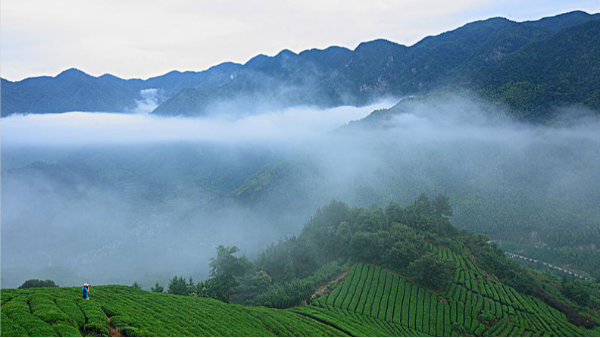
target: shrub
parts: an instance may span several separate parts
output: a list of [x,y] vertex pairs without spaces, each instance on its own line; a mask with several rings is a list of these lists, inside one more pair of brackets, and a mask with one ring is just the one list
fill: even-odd
[[58,287],[58,286],[54,281],[50,280],[49,280],[30,279],[30,280],[25,281],[22,285],[17,288],[22,289],[38,287]]

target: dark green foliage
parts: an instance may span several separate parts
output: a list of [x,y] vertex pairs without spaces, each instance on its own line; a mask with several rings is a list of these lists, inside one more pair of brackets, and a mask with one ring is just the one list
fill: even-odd
[[490,312],[486,310],[484,310],[477,316],[477,320],[482,324],[486,326],[486,327],[490,327],[496,323],[496,317]]
[[438,194],[432,202],[433,210],[434,208],[434,213],[439,217],[444,216],[448,217],[453,215],[452,206],[451,208],[450,199],[444,194]]
[[210,274],[213,281],[212,287],[214,291],[219,297],[216,298],[228,302],[234,288],[239,285],[238,281],[245,273],[248,269],[252,267],[252,263],[244,256],[240,257],[236,257],[232,255],[240,250],[236,247],[225,247],[221,245],[217,247],[217,258],[212,257],[209,265],[211,269]]
[[414,277],[416,282],[428,288],[435,290],[441,289],[450,279],[454,271],[454,265],[452,262],[443,259],[432,253],[428,253],[409,264],[409,270]]
[[164,292],[164,287],[162,286],[157,282],[156,282],[155,286],[151,287],[151,291],[153,292],[162,293]]
[[513,109],[516,115],[532,120],[547,120],[550,107],[566,103],[578,103],[596,110],[600,108],[600,89],[599,85],[600,71],[596,66],[600,61],[600,21],[593,20],[585,23],[567,28],[543,40],[535,42],[527,46],[503,60],[496,67],[484,68],[473,75],[485,94],[493,99],[508,106]]
[[585,281],[575,280],[569,281],[565,278],[563,278],[562,285],[562,293],[568,298],[576,303],[581,306],[586,306],[590,305],[591,299],[592,289],[586,285]]
[[271,288],[267,291],[256,296],[253,301],[254,304],[269,307],[283,309],[299,305],[302,301],[309,302],[310,298],[314,291],[315,285],[310,281],[297,279],[289,282],[285,282],[277,285]]
[[136,281],[134,281],[134,282],[131,286],[134,288],[138,289],[142,289],[142,286]]
[[385,252],[387,246],[389,246],[389,232],[381,230],[377,232],[367,232],[361,231],[357,232],[353,235],[349,245],[351,255],[358,260],[372,262],[381,262],[382,253]]
[[248,273],[242,277],[239,282],[239,286],[236,288],[234,293],[231,297],[231,302],[238,304],[244,304],[248,302],[256,297],[260,294],[266,292],[270,288],[272,284],[272,279],[266,272],[262,271],[263,270],[254,272],[254,274]]
[[[243,297],[246,303],[281,309],[295,306],[304,302],[309,303],[317,285],[328,280],[334,275],[343,271],[343,268],[335,261],[324,265],[316,271],[310,277],[303,279],[295,279],[291,281],[270,285],[271,281],[265,273],[261,271],[255,275],[259,278],[261,289],[267,289],[253,297],[247,297],[242,293],[241,297]],[[239,292],[244,290],[237,290]]]
[[32,279],[25,281],[20,287],[19,285],[19,289],[31,288],[36,287],[58,287],[58,285],[56,285],[54,281],[50,280],[45,280]]
[[524,269],[515,262],[511,260],[506,256],[505,252],[494,243],[488,244],[486,242],[486,245],[482,247],[474,247],[472,248],[477,256],[482,268],[496,275],[504,282],[518,290],[520,292],[528,294],[534,294],[534,280]]
[[188,284],[186,280],[183,276],[174,276],[169,282],[168,286],[167,293],[177,295],[181,295],[186,296],[190,294],[190,290]]

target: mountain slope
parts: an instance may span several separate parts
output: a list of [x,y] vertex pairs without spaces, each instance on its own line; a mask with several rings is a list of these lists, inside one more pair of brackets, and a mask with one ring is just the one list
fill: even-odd
[[[471,84],[479,79],[471,75],[479,70],[493,67],[509,56],[532,43],[548,39],[552,41],[553,35],[564,28],[578,25],[599,17],[581,12],[572,12],[534,22],[517,23],[499,17],[471,23],[452,31],[424,39],[409,48],[383,39],[362,43],[354,51],[338,48],[321,51],[309,50],[297,55],[285,50],[273,57],[259,56],[247,63],[236,79],[217,88],[199,88],[174,96],[153,112],[160,115],[200,115],[210,113],[219,113],[219,105],[224,102],[233,103],[228,108],[252,111],[258,108],[278,108],[296,105],[310,105],[325,107],[344,105],[362,105],[386,96],[398,97],[426,93],[453,83]],[[573,83],[570,90],[577,90],[577,85]],[[578,41],[587,44],[591,41]]]
[[542,119],[547,116],[552,107],[571,104],[578,104],[600,111],[600,20],[593,20],[583,24],[567,28],[544,40],[532,43],[505,59],[496,66],[479,70],[472,75],[471,82],[477,84],[477,88],[487,96],[508,106],[516,113],[532,119]]
[[69,69],[54,77],[40,77],[26,79],[18,82],[2,81],[2,116],[7,116],[13,113],[57,113],[76,110],[85,111],[121,111],[136,107],[135,99],[142,99],[138,92],[139,84],[134,79],[129,82],[112,77],[95,78],[76,69]]
[[2,289],[2,336],[92,336],[113,334],[117,331],[126,336],[349,336],[369,335],[374,336],[418,336],[417,332],[393,324],[375,325],[369,320],[360,320],[361,316],[339,320],[334,324],[320,321],[303,314],[290,311],[227,304],[208,298],[197,298],[154,293],[123,286],[99,286],[91,288],[90,301],[81,300],[79,288],[50,288],[19,290]]
[[141,90],[154,88],[158,90],[157,94],[160,101],[173,95],[183,88],[189,88],[207,86],[218,86],[230,80],[233,75],[241,65],[230,63],[224,63],[201,72],[178,72],[174,71],[161,76],[145,80],[135,79],[126,80],[107,74],[96,78],[76,69],[69,69],[54,77],[43,77],[29,78],[17,82],[13,82],[2,79],[2,87],[1,96],[3,117],[16,113],[32,113],[36,114],[69,112],[70,111],[101,112],[124,112],[134,109],[137,105],[137,101],[143,99],[140,93]]
[[441,293],[432,292],[400,276],[373,265],[355,264],[347,276],[327,295],[322,296],[311,305],[282,310],[228,304],[208,298],[189,297],[150,292],[124,286],[92,286],[89,302],[80,298],[81,288],[59,288],[3,289],[1,294],[2,304],[1,336],[88,336],[120,334],[126,336],[448,336],[452,335],[487,336],[593,336],[598,332],[576,327],[567,321],[565,315],[536,298],[524,295],[498,282],[495,278],[480,270],[469,257],[455,254],[447,248],[442,248],[435,254],[454,261],[457,268],[454,278]]
[[[362,43],[353,51],[339,47],[331,47],[324,50],[310,49],[297,54],[285,49],[273,57],[259,55],[244,64],[224,63],[201,72],[173,72],[145,80],[123,80],[108,74],[97,78],[75,70],[67,70],[55,78],[42,77],[13,82],[2,79],[2,116],[18,113],[48,113],[72,111],[126,111],[135,108],[142,89],[157,88],[159,105],[153,113],[159,115],[184,115],[193,116],[215,113],[237,111],[251,113],[257,110],[277,109],[301,105],[328,107],[344,105],[363,105],[381,98],[423,94],[450,84],[480,84],[493,99],[509,90],[494,80],[495,67],[509,56],[535,42],[552,46],[555,34],[564,29],[581,25],[600,16],[577,11],[539,20],[519,23],[500,18],[494,18],[470,23],[449,32],[425,38],[409,48],[386,40],[378,40]],[[536,75],[536,67],[548,71],[553,80],[557,77],[551,55],[558,55],[560,48],[545,58],[533,58],[521,57],[534,67],[527,66],[528,75]],[[587,90],[587,81],[598,81],[589,77],[582,84],[574,80],[549,91],[545,97],[564,89],[568,92],[581,92]],[[570,103],[582,103],[596,110],[597,101],[569,94],[559,98]],[[576,29],[570,33],[578,48],[592,48],[586,43],[596,43],[581,40]],[[592,65],[597,61],[592,53],[584,64],[578,63],[577,67]],[[546,83],[546,78],[535,78],[531,83]],[[496,72],[511,71],[511,67],[501,66]],[[545,64],[533,63],[534,59]]]
[[[240,273],[216,272],[207,280],[196,284],[180,279],[184,284],[172,288],[175,278],[169,283],[169,290],[186,296],[150,292],[118,285],[92,287],[89,301],[81,299],[80,288],[57,288],[3,289],[1,294],[2,336],[88,336],[122,334],[130,336],[416,336],[595,336],[600,332],[597,327],[599,298],[597,285],[576,283],[528,270],[515,263],[485,235],[477,235],[454,228],[448,220],[453,211],[443,194],[431,200],[422,194],[414,204],[403,207],[391,202],[387,207],[352,208],[335,201],[319,210],[297,236],[293,236],[268,247],[255,263],[217,251],[218,269],[226,271],[240,259],[248,263]],[[241,294],[251,306],[234,305],[203,297],[219,297],[223,283],[227,283],[231,295]],[[268,284],[259,286],[252,277],[257,273],[267,278]],[[568,292],[567,288],[587,295],[587,300]],[[325,290],[325,295],[313,294],[316,290]],[[271,307],[289,308],[277,311]]]

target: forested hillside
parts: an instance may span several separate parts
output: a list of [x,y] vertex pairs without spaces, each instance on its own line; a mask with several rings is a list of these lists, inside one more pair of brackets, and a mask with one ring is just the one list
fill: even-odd
[[478,70],[472,74],[471,79],[486,97],[510,107],[514,115],[533,121],[546,121],[552,117],[552,108],[574,104],[588,107],[596,111],[600,110],[600,30],[600,20],[593,20],[583,24],[567,28],[544,40],[533,42],[517,52],[507,57],[495,66]]
[[360,43],[354,50],[333,46],[323,50],[311,49],[296,53],[284,50],[274,56],[257,55],[245,64],[223,63],[201,72],[172,72],[146,80],[136,79],[124,80],[108,74],[96,78],[72,68],[54,77],[39,77],[13,82],[2,79],[2,116],[18,113],[55,113],[71,111],[101,111],[132,112],[143,98],[143,90],[153,90],[154,114],[172,116],[198,116],[220,114],[246,114],[298,106],[335,107],[343,105],[361,106],[385,98],[400,98],[412,95],[422,95],[451,85],[477,89],[488,98],[510,107],[514,115],[537,121],[545,119],[558,104],[579,104],[598,110],[597,41],[598,16],[577,11],[529,22],[515,22],[502,18],[494,18],[470,23],[451,31],[425,38],[412,46],[405,46],[383,39]]
[[[439,194],[433,201],[423,195],[414,203],[405,207],[393,203],[384,208],[351,208],[342,203],[333,202],[319,210],[298,235],[285,239],[269,248],[253,262],[236,255],[237,248],[220,246],[211,262],[212,278],[195,284],[177,276],[172,279],[165,295],[157,285],[151,292],[123,286],[92,286],[89,301],[80,298],[80,289],[54,287],[2,290],[2,336],[88,336],[121,334],[127,336],[454,336],[597,336],[600,302],[597,284],[560,280],[550,275],[522,269],[493,244],[487,243],[487,236],[460,231],[447,222],[451,208],[446,197]],[[226,304],[235,301],[249,305]]]

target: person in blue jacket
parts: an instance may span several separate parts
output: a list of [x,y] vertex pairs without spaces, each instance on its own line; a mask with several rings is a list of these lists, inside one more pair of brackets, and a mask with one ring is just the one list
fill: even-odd
[[89,300],[89,289],[90,285],[88,283],[84,283],[84,285],[82,289],[83,299],[88,300]]

